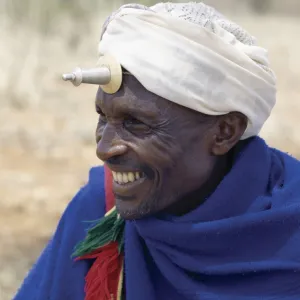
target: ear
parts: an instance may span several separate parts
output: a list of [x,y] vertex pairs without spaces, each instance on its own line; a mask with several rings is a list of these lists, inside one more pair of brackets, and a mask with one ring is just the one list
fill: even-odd
[[214,136],[213,144],[211,150],[212,154],[218,156],[223,155],[230,151],[238,142],[241,138],[247,127],[248,122],[247,117],[242,114],[238,112],[233,112],[219,117],[216,126],[216,132]]

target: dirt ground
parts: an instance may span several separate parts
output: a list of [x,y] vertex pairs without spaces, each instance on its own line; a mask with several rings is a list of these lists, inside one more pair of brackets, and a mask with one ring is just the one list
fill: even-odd
[[[96,87],[88,86],[77,88],[60,81],[60,74],[71,70],[78,65],[92,67],[96,59],[96,44],[99,26],[92,26],[95,31],[89,31],[74,47],[76,37],[71,38],[71,25],[68,32],[65,28],[61,34],[50,38],[37,36],[28,29],[6,27],[0,32],[5,41],[5,47],[0,45],[0,65],[5,67],[0,69],[0,204],[0,300],[10,300],[29,269],[34,262],[52,233],[60,216],[66,205],[77,191],[86,181],[90,167],[100,163],[95,157],[95,150],[93,133],[96,122],[93,103]],[[300,62],[299,58],[300,46],[299,34],[300,20],[284,17],[252,17],[239,15],[234,19],[256,36],[261,44],[269,49],[272,63],[278,77],[278,103],[271,118],[267,122],[262,134],[271,144],[300,158],[299,114],[300,110]],[[27,47],[21,47],[26,43]]]

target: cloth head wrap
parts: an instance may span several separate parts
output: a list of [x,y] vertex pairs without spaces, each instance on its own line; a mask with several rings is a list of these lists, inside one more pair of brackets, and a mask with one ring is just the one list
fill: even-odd
[[236,111],[243,113],[248,119],[248,125],[242,139],[257,135],[270,114],[276,102],[276,79],[270,68],[266,50],[255,45],[255,40],[239,26],[229,21],[214,9],[202,3],[187,3],[183,4],[161,3],[151,7],[134,4],[124,5],[109,17],[104,24],[99,47],[100,56],[109,54],[114,56],[124,68],[128,70],[146,89],[166,99],[181,105],[208,115],[221,115]]

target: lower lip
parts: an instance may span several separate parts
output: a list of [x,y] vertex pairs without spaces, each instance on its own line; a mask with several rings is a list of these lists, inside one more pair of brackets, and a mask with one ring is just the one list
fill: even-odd
[[113,184],[112,189],[113,187],[113,192],[118,196],[123,197],[121,196],[128,197],[128,200],[132,199],[132,197],[135,192],[135,191],[146,179],[147,178],[143,177],[139,179],[134,181],[135,182],[129,182],[125,184],[120,184],[113,180]]

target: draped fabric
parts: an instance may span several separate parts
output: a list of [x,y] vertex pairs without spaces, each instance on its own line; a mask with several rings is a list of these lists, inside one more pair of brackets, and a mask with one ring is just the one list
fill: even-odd
[[126,231],[125,250],[127,299],[133,300],[176,299],[226,300],[259,299],[300,299],[300,163],[288,156],[267,146],[261,138],[252,139],[244,149],[237,153],[232,169],[205,203],[187,215],[180,217],[165,216],[158,218],[153,217],[126,223]]
[[[235,155],[233,167],[214,192],[203,204],[193,211],[181,217],[167,216],[151,217],[135,221],[126,221],[125,232],[125,279],[127,300],[182,299],[221,300],[281,300],[300,300],[300,165],[298,161],[288,155],[268,147],[261,138],[254,137]],[[71,256],[75,245],[84,238],[88,224],[83,221],[95,220],[103,216],[105,212],[104,168],[100,167],[91,169],[89,182],[73,199],[62,216],[55,234],[30,272],[14,299],[19,300],[29,299],[34,300],[83,300],[85,296],[84,291],[85,277],[92,264],[90,260],[74,262]]]

